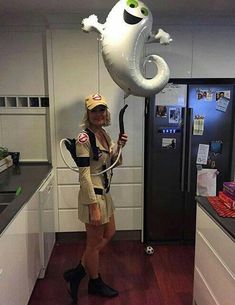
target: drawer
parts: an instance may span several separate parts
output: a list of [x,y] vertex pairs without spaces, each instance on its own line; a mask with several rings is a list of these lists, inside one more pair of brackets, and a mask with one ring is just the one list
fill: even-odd
[[59,197],[58,195],[59,203],[59,209],[77,209],[78,207],[78,195],[80,187],[79,185],[74,185],[70,186],[68,185],[64,185],[62,186],[58,186],[58,191]]
[[234,305],[235,295],[235,277],[223,261],[200,232],[197,232],[196,237],[195,267],[202,275],[207,286],[213,293],[219,304],[228,305]]
[[115,213],[116,230],[141,230],[142,226],[142,209],[137,207],[138,208],[116,208]]
[[78,218],[78,211],[76,210],[72,210],[59,210],[59,232],[80,232],[85,231],[85,226]]
[[[140,230],[142,225],[141,219],[141,208],[117,208],[115,211],[115,215],[116,229],[119,230]],[[62,209],[64,210],[59,210],[59,232],[71,232],[84,231],[85,227],[83,223],[81,223],[78,219],[78,213],[77,209]]]
[[210,290],[207,286],[207,285],[203,277],[197,268],[195,268],[194,275],[194,304],[199,305],[217,305],[219,304]]
[[[135,183],[142,184],[143,170],[141,167],[131,167],[125,168],[121,167],[119,168],[115,168],[114,170],[114,174],[112,179],[112,183],[118,183],[122,184],[127,183]],[[79,179],[79,175],[75,172],[65,168],[59,168],[60,169],[57,169],[58,185],[67,185],[78,184]]]
[[[118,184],[112,184],[110,190],[110,191],[115,207],[141,207],[142,197],[142,186],[139,184],[124,184],[122,185]],[[58,185],[59,199],[59,209],[68,209],[73,208],[77,209],[78,205],[78,199],[79,185]]]
[[234,276],[235,274],[235,244],[233,240],[228,237],[228,236],[218,224],[214,221],[198,206],[197,209],[197,230],[202,234],[212,247],[218,254],[223,260],[224,262],[232,272]]

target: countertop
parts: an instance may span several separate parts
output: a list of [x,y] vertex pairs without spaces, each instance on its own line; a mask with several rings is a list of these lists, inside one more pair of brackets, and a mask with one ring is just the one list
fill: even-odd
[[21,191],[20,195],[16,197],[2,213],[0,213],[0,235],[2,233],[18,212],[29,200],[48,175],[52,169],[52,165],[48,163],[29,163],[31,164],[24,163],[26,164],[21,164],[17,167],[12,166],[6,170],[0,173],[0,192],[9,192],[16,191],[18,187],[21,187]]
[[217,213],[212,207],[208,201],[206,197],[197,196],[196,199],[199,204],[208,215],[214,220],[233,241],[235,241],[235,218],[221,217],[217,214]]

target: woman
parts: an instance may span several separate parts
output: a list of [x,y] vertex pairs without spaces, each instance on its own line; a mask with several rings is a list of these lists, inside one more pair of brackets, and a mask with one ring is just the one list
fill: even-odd
[[[116,146],[113,142],[103,127],[110,125],[110,115],[105,98],[98,94],[94,94],[87,97],[85,101],[86,112],[83,121],[86,128],[84,132],[80,133],[77,138],[76,145],[76,152],[78,159],[80,188],[78,202],[78,218],[85,224],[86,230],[86,247],[80,262],[76,268],[68,270],[64,273],[64,277],[69,285],[69,292],[74,302],[77,302],[77,294],[79,285],[82,278],[88,273],[89,277],[88,290],[88,294],[96,294],[107,297],[113,297],[119,294],[117,291],[104,283],[99,273],[99,254],[101,249],[108,243],[115,233],[114,207],[109,191],[112,175],[112,171],[98,176],[92,175],[100,172],[109,167],[116,159],[120,147],[125,145],[127,141],[127,134],[120,135]],[[119,160],[118,165],[122,164]]]

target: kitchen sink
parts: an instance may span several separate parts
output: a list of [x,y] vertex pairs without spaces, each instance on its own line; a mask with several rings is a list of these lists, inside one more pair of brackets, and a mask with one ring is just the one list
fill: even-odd
[[0,214],[3,212],[8,205],[6,204],[0,204]]
[[5,210],[10,203],[14,200],[16,196],[15,197],[15,192],[2,192],[4,193],[0,193],[0,214]]
[[16,192],[14,191],[10,191],[8,192],[0,192],[0,215],[16,197]]
[[3,192],[5,193],[0,193],[0,202],[1,206],[3,204],[8,204],[15,199],[16,195],[15,197],[15,192],[5,192],[7,193]]

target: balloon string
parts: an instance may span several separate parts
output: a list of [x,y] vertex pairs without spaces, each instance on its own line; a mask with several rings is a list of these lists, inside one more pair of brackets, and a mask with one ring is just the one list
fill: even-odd
[[124,91],[124,95],[123,99],[124,107],[126,104],[126,95]]
[[98,35],[97,41],[98,45],[97,46],[97,71],[98,69],[97,74],[98,90],[98,93],[100,93],[100,40]]

